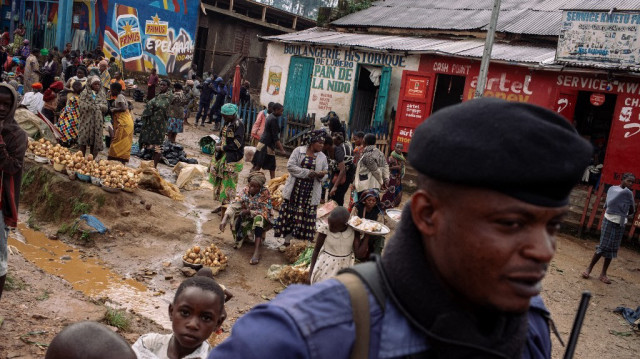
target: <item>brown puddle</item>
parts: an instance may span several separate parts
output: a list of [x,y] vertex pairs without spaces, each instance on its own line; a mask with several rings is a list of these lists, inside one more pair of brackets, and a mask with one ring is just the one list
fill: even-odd
[[[135,292],[146,292],[147,288],[142,284],[132,279],[124,279],[104,266],[106,265],[94,257],[87,257],[77,249],[67,245],[59,240],[52,240],[45,236],[44,233],[31,230],[21,222],[18,227],[20,233],[10,233],[9,244],[16,247],[21,253],[23,257],[48,273],[64,279],[70,283],[74,289],[78,290],[90,297],[97,297],[117,288],[122,289],[127,287]],[[21,234],[26,244],[15,238]],[[66,256],[71,257],[69,261],[60,258]]]

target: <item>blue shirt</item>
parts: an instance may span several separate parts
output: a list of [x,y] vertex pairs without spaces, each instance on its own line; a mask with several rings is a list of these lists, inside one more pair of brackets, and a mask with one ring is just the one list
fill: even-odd
[[[260,304],[238,320],[233,327],[231,336],[211,352],[208,358],[268,358],[291,359],[308,358],[349,359],[351,350],[355,340],[355,329],[348,290],[334,278],[311,286],[291,286],[271,302]],[[369,292],[370,318],[370,358],[400,358],[428,351],[429,346],[425,336],[410,324],[388,298],[383,311]],[[551,358],[551,347],[548,324],[544,316],[548,314],[540,297],[532,298],[529,314],[529,330],[523,358]]]

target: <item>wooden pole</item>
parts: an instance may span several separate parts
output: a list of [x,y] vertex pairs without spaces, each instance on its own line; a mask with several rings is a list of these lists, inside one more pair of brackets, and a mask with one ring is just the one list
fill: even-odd
[[218,32],[216,28],[216,31],[214,41],[214,45],[212,55],[211,64],[210,69],[213,70],[214,62],[216,54],[217,43],[218,37]]
[[266,21],[266,16],[267,8],[268,7],[264,6],[262,12],[262,20],[263,22]]
[[234,1],[235,0],[230,0],[229,9],[229,11],[233,11]]

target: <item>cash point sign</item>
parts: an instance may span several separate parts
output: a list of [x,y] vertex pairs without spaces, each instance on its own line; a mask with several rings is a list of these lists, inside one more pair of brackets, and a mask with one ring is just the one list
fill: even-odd
[[161,75],[184,75],[189,71],[194,55],[195,35],[198,6],[198,1],[168,2],[157,1],[144,2],[133,0],[122,0],[115,2],[108,0],[103,0],[107,8],[103,50],[106,57],[114,57],[122,62],[125,69],[132,71],[148,71],[152,68],[156,68]]
[[627,69],[632,68],[637,70],[640,59],[640,12],[600,11],[564,11],[556,54],[556,61],[560,63],[575,62],[587,64],[605,64],[615,68]]

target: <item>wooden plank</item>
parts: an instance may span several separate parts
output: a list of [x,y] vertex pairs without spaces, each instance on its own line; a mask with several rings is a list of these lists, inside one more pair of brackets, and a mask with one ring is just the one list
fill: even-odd
[[580,226],[578,230],[578,236],[579,238],[582,234],[585,223],[586,218],[590,201],[591,196],[593,192],[593,186],[589,186],[588,188],[588,192],[582,214],[580,222]]
[[240,20],[258,25],[264,27],[269,28],[283,32],[289,33],[296,31],[293,29],[274,24],[254,18],[250,17],[227,10],[214,6],[207,4],[201,4],[205,9],[235,18]]
[[592,227],[599,207],[601,202],[604,191],[604,185],[605,184],[601,183],[598,189],[596,199],[592,207],[591,213],[589,219],[586,229],[590,231]]

